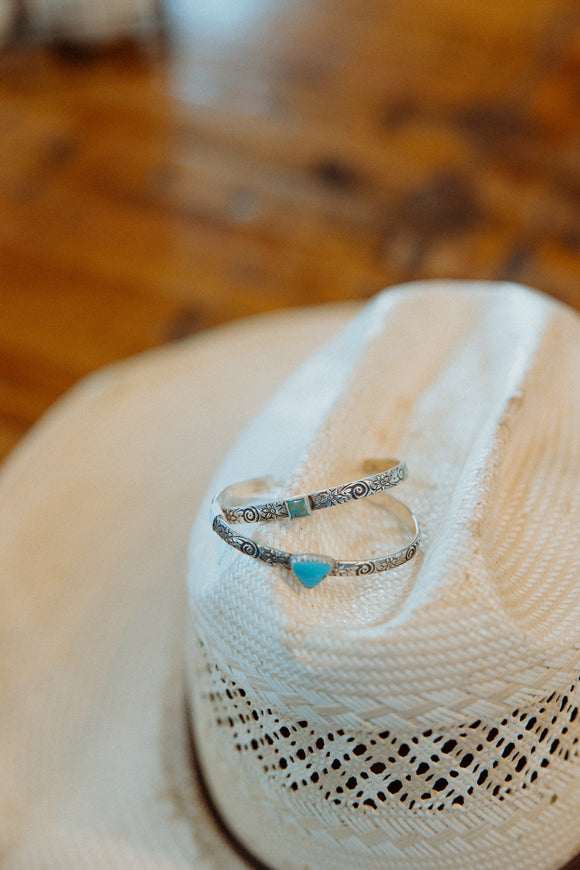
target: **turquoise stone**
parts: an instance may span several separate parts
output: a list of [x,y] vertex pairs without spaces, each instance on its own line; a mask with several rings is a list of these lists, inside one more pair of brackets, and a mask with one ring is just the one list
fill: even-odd
[[292,569],[295,575],[305,587],[312,588],[319,584],[328,574],[331,569],[331,565],[323,561],[308,561],[295,562]]
[[286,501],[290,517],[291,519],[309,516],[309,511],[304,497],[294,499]]

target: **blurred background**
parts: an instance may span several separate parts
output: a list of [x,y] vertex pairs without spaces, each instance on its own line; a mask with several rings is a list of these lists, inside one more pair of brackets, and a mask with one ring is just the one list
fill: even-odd
[[42,412],[81,376],[102,365],[232,319],[284,307],[369,297],[388,284],[428,277],[504,279],[530,284],[580,309],[580,2],[565,0],[75,0],[0,0],[0,457],[10,449]]

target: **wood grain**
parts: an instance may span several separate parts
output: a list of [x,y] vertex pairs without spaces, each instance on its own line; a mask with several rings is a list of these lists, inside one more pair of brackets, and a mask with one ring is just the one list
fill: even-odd
[[231,319],[280,307],[368,297],[387,284],[427,277],[510,279],[536,286],[580,310],[580,6],[561,0],[529,0],[525,3],[404,0],[256,2],[237,5],[247,16],[219,18],[203,0],[169,3],[162,33],[145,43],[92,46],[18,44],[4,51],[0,58],[0,449],[4,454],[51,403],[81,376],[104,364]]

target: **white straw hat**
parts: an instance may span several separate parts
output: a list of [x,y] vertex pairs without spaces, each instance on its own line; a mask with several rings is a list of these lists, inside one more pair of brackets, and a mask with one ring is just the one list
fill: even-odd
[[[245,431],[215,477],[197,518],[190,551],[188,615],[183,601],[187,529],[211,474],[243,425],[298,362],[349,318],[344,309],[289,313],[225,329],[177,350],[162,352],[95,377],[47,419],[5,467],[0,489],[0,555],[3,603],[0,636],[0,861],[2,868],[141,868],[213,870],[246,866],[212,819],[191,768],[184,712],[184,622],[188,693],[195,750],[210,797],[227,829],[259,860],[274,868],[466,868],[556,870],[580,850],[579,682],[580,672],[579,510],[580,488],[580,326],[576,315],[548,298],[513,285],[436,283],[383,293],[287,382]],[[235,552],[212,532],[206,515],[212,492],[237,480],[273,472],[285,482],[284,495],[356,479],[359,461],[377,455],[399,456],[410,470],[396,494],[417,512],[424,536],[414,560],[384,575],[327,578],[314,589],[304,589],[290,573]],[[264,524],[253,533],[256,540],[288,550],[360,558],[389,549],[398,532],[395,522],[367,498],[300,520]]]

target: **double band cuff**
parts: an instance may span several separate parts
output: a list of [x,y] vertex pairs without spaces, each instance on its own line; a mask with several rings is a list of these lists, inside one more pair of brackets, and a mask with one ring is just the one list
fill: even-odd
[[282,484],[269,476],[229,486],[219,492],[213,501],[217,511],[221,511],[229,524],[254,523],[279,519],[294,519],[309,516],[313,511],[333,506],[378,493],[395,486],[407,478],[407,466],[396,459],[368,459],[363,464],[363,470],[368,471],[374,470],[378,473],[348,483],[301,495],[254,504],[245,502],[256,492],[267,493],[281,488]]
[[388,571],[401,565],[413,558],[420,542],[420,530],[418,521],[413,511],[392,496],[384,494],[387,509],[405,524],[412,536],[411,540],[401,548],[389,553],[358,561],[337,560],[329,556],[310,553],[293,554],[279,549],[258,543],[252,539],[239,534],[230,526],[221,512],[217,512],[213,515],[212,528],[225,542],[246,555],[272,565],[278,565],[292,572],[306,586],[310,588],[316,585],[328,575],[339,576],[359,576]]

